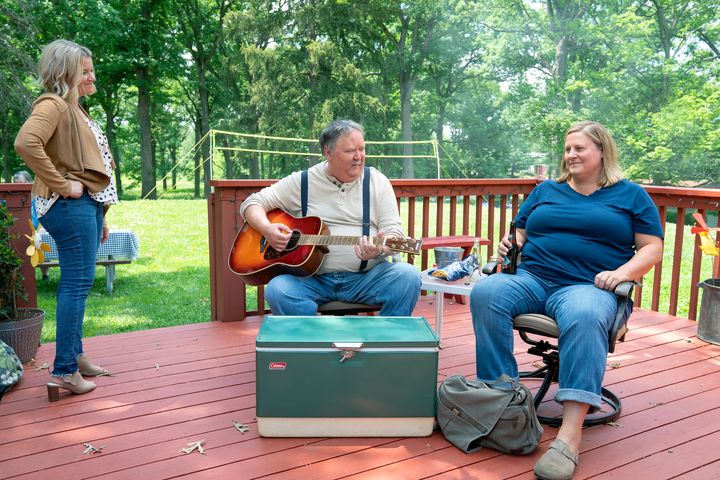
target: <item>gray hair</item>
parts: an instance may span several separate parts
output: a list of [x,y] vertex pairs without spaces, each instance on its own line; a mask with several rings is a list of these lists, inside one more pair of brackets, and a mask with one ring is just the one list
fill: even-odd
[[357,131],[364,135],[364,130],[361,125],[354,121],[345,119],[337,120],[330,123],[322,132],[319,139],[319,144],[321,153],[325,153],[325,147],[332,151],[339,137],[349,134],[351,130]]
[[83,63],[84,58],[92,57],[91,51],[87,48],[68,40],[59,39],[52,42],[43,48],[38,64],[39,81],[45,92],[54,93],[67,100],[77,100],[77,86],[81,83]]
[[20,170],[20,171],[15,172],[12,178],[12,182],[15,183],[32,183],[33,181],[31,176],[28,172],[24,170]]

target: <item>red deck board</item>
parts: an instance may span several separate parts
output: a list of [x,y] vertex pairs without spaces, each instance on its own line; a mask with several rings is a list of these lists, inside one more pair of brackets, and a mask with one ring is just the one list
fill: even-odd
[[[532,478],[532,466],[558,431],[548,427],[536,454],[521,458],[488,450],[466,455],[447,443],[438,431],[426,438],[302,439],[258,438],[255,420],[254,339],[262,319],[252,318],[242,322],[196,324],[85,339],[85,349],[94,361],[110,368],[116,376],[97,378],[98,389],[81,397],[63,393],[58,403],[48,404],[44,387],[48,373],[28,368],[22,382],[0,402],[0,458],[4,478],[50,478],[54,480],[84,478],[238,478],[307,479]],[[615,426],[597,426],[585,431],[578,478],[715,478],[720,476],[720,454],[715,449],[720,432],[720,347],[697,340],[695,322],[655,312],[637,311],[630,320],[631,331],[609,359],[605,383],[623,398],[623,413]],[[474,338],[468,306],[446,301],[439,378],[456,373],[475,375]],[[515,352],[521,369],[529,369],[536,358],[527,354],[524,344],[516,339]],[[416,312],[434,324],[433,296],[423,297]],[[206,438],[206,455],[180,453],[186,443]],[[35,364],[52,361],[54,344],[41,346]],[[104,447],[102,454],[82,455],[85,442]],[[247,424],[251,430],[244,435],[233,428],[232,419]],[[543,408],[556,406],[551,400]]]
[[[701,467],[685,473],[675,478],[682,478],[682,480],[701,480],[716,479],[720,478],[720,460],[715,460]],[[716,457],[716,455],[712,455],[710,458]]]

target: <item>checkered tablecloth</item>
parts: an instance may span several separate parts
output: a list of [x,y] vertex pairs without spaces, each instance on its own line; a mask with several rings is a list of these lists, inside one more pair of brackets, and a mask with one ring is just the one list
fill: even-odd
[[[106,242],[99,245],[97,256],[97,260],[104,260],[109,258],[120,259],[136,260],[139,249],[139,242],[137,237],[131,230],[123,229],[109,231],[109,238]],[[58,261],[58,252],[54,241],[47,231],[43,231],[40,238],[42,242],[47,243],[50,247],[50,252],[45,253],[45,262]]]

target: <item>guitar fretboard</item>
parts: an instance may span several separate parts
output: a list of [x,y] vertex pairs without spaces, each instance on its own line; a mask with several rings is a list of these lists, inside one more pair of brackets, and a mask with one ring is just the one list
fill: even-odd
[[[297,240],[297,244],[302,245],[348,245],[352,246],[357,244],[360,237],[354,236],[342,236],[320,235],[300,235]],[[385,246],[387,238],[382,237],[370,237],[371,240],[375,246]]]

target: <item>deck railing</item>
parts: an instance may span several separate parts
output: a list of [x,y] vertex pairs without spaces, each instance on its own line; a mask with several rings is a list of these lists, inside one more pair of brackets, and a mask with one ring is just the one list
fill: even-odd
[[[491,257],[498,240],[504,236],[510,221],[515,215],[524,197],[529,194],[537,183],[535,179],[489,179],[439,180],[399,179],[392,180],[407,235],[415,238],[432,236],[469,235],[491,239],[491,245],[480,249],[481,257],[487,260]],[[720,190],[646,186],[646,189],[657,206],[666,236],[665,243],[665,259],[644,277],[646,287],[635,291],[635,306],[675,315],[679,312],[694,320],[698,312],[698,283],[703,275],[718,277],[720,264],[717,257],[704,257],[698,247],[700,241],[688,233],[693,221],[688,216],[697,211],[709,217],[711,226],[716,226],[720,202]],[[229,269],[227,260],[230,249],[243,220],[239,213],[239,206],[247,196],[274,182],[274,180],[212,180],[214,191],[208,199],[212,320],[225,321],[241,320],[247,316],[265,313],[264,288],[258,286],[253,305],[248,305],[249,290],[257,287],[248,287]],[[422,267],[428,264],[427,252],[423,252],[420,262]],[[682,249],[690,241],[693,248]],[[660,287],[669,283],[669,290]]]

